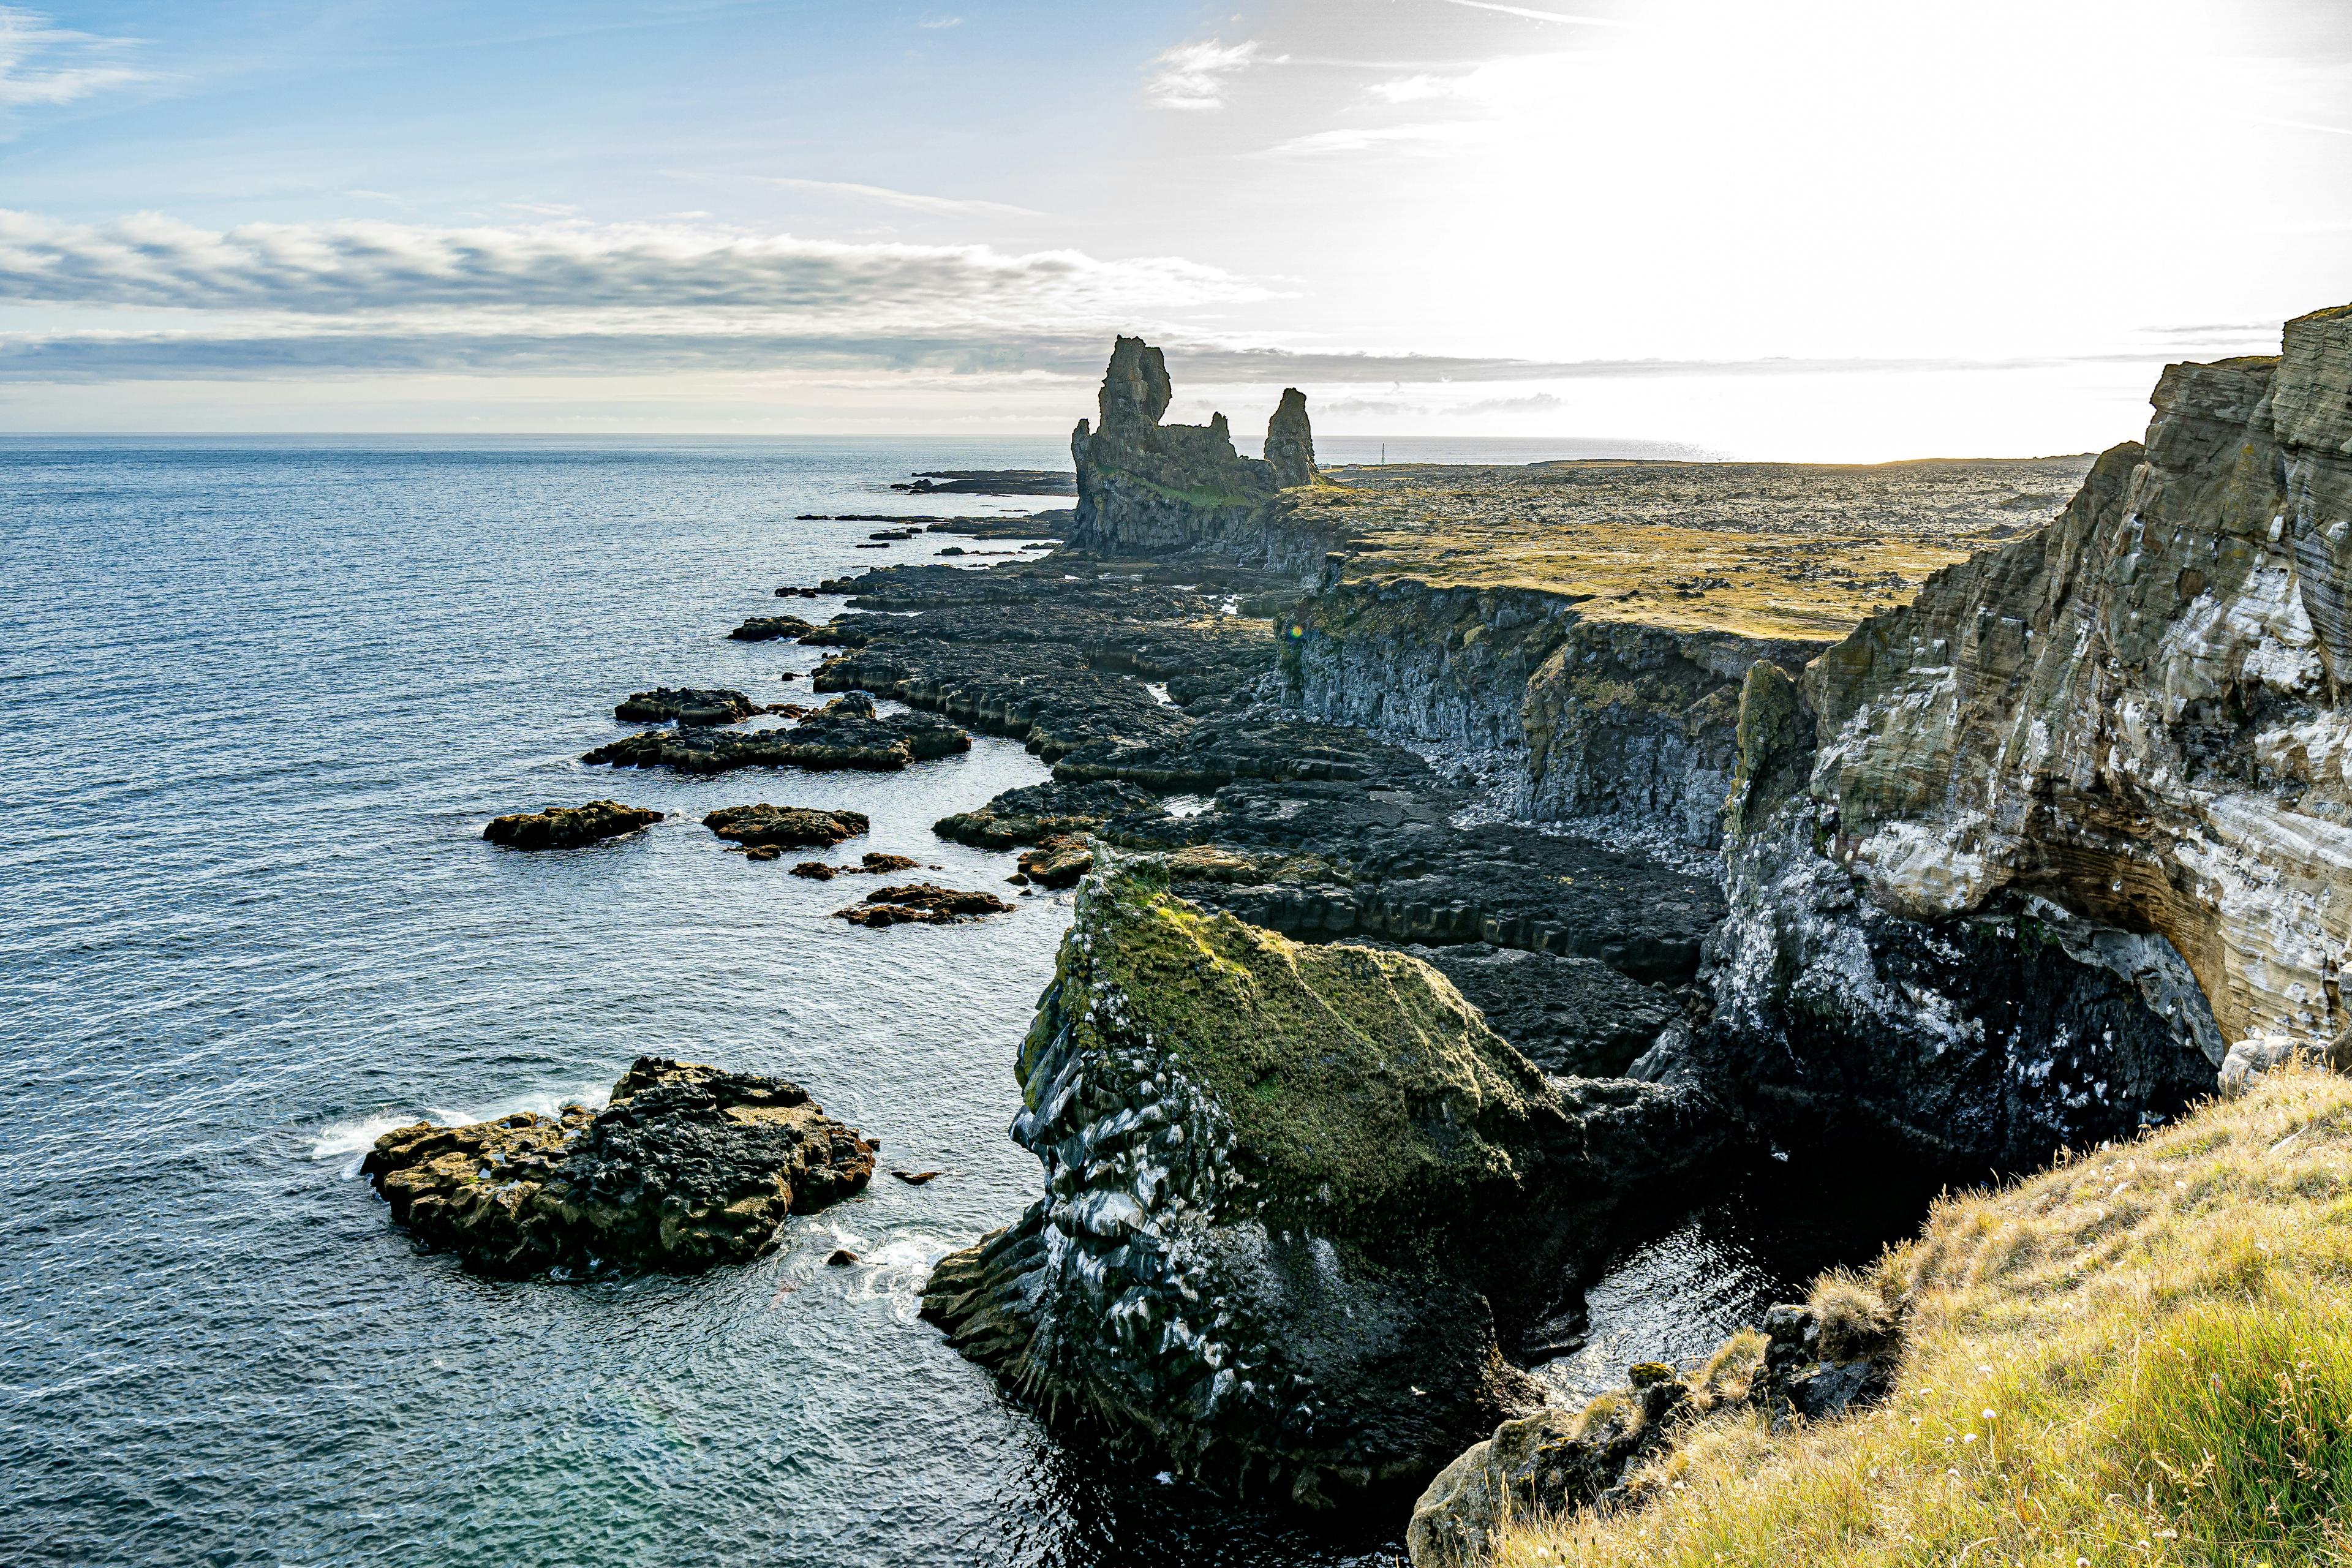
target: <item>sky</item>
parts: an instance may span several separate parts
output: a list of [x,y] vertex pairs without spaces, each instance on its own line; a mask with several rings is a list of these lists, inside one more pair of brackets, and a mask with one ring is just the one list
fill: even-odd
[[2163,363],[2274,350],[2284,318],[2352,299],[2352,5],[2343,0],[1264,0],[1255,4],[688,0],[181,0],[0,5],[0,432],[1062,433],[1088,408],[1114,332],[1138,332],[1167,349],[1181,419],[1226,411],[1247,447],[1286,384],[1302,386],[1321,433],[1666,442],[1721,456],[1835,460],[2088,451],[2138,434]]

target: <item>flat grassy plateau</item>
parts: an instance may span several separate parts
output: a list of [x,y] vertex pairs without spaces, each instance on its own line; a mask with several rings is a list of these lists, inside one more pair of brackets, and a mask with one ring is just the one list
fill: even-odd
[[1922,1233],[1861,1275],[1824,1279],[1812,1298],[1826,1338],[1900,1324],[1904,1347],[1892,1398],[1875,1409],[1775,1434],[1748,1411],[1702,1417],[1637,1478],[1647,1503],[1610,1516],[1521,1521],[1495,1554],[1502,1566],[1714,1568],[1718,1564],[2083,1567],[2129,1563],[2246,1568],[2352,1563],[2352,1079],[2314,1069],[2266,1074],[2243,1100],[2210,1103],[2167,1130],[2074,1159],[2003,1190],[1945,1198]]
[[1932,572],[2043,524],[2070,500],[2092,464],[2091,455],[2026,459],[1939,459],[1866,466],[1587,461],[1496,467],[1406,464],[1332,468],[1315,488],[1288,491],[1304,518],[1350,536],[1349,580],[1410,578],[1437,585],[1520,586],[1583,596],[1586,618],[1766,637],[1839,637],[1869,614],[1906,603]]

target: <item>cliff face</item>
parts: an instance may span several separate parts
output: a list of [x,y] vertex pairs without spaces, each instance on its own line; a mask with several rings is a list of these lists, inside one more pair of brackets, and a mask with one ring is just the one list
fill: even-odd
[[1282,647],[1286,700],[1315,715],[1466,749],[1503,752],[1517,765],[1516,815],[1538,822],[1608,817],[1654,829],[1691,848],[1716,847],[1735,756],[1734,726],[1742,676],[1759,658],[1794,670],[1823,645],[1583,619],[1574,596],[1532,589],[1445,587],[1406,580],[1332,584],[1297,608]]
[[1975,1105],[1994,1122],[1956,1136],[2007,1158],[2094,1133],[2102,1112],[2158,1111],[2210,1081],[2227,1046],[2352,1054],[2338,980],[2352,928],[2352,721],[2342,683],[2352,661],[2352,308],[2289,322],[2283,357],[2168,368],[2146,441],[2105,453],[2072,504],[2050,528],[1937,574],[1910,607],[1871,618],[1790,683],[1759,670],[1746,684],[1716,1044],[1734,1070],[1810,1104],[1842,1097],[1874,1107],[1913,1135],[1950,1141],[1935,1112],[1958,1101],[1918,1089],[1918,1079],[1976,1082]]
[[1305,531],[1276,526],[1282,488],[1315,482],[1312,436],[1302,393],[1288,388],[1269,428],[1264,460],[1239,456],[1224,416],[1217,413],[1207,426],[1161,424],[1172,393],[1161,350],[1123,335],[1118,339],[1098,398],[1099,424],[1080,420],[1071,439],[1079,496],[1068,541],[1078,548],[1111,555],[1141,556],[1202,549],[1277,571],[1308,573],[1320,559],[1321,547],[1300,542]]

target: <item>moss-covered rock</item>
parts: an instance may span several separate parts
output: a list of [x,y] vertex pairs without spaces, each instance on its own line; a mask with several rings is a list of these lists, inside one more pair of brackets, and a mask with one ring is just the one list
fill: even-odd
[[1438,971],[1402,952],[1298,943],[1174,897],[1157,865],[1138,861],[1089,880],[1018,1066],[1025,1102],[1013,1132],[1045,1165],[1047,1194],[1012,1228],[942,1262],[926,1292],[925,1315],[1049,1414],[1080,1419],[1213,1483],[1325,1505],[1368,1488],[1413,1488],[1477,1434],[1532,1405],[1538,1387],[1508,1357],[1538,1320],[1576,1307],[1576,1283],[1617,1204],[1719,1147],[1723,1134],[1706,1108],[1684,1093],[1641,1085],[1550,1081],[1492,1031]]

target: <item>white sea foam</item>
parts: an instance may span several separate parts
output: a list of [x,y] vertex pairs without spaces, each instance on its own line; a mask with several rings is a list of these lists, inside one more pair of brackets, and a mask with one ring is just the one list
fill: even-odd
[[430,1108],[421,1112],[388,1112],[329,1123],[319,1130],[309,1152],[314,1162],[341,1158],[345,1162],[338,1173],[341,1179],[356,1179],[365,1154],[383,1133],[421,1121],[442,1126],[458,1126],[492,1120],[523,1110],[550,1115],[572,1103],[599,1110],[608,1102],[609,1091],[605,1086],[591,1085],[567,1091],[547,1090],[514,1096],[471,1109]]

